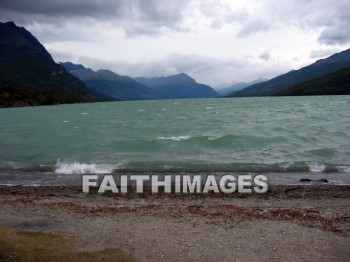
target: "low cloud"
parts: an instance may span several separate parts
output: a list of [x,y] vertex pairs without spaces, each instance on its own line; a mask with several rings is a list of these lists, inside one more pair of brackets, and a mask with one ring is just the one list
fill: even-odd
[[271,78],[283,73],[288,72],[291,68],[290,63],[278,62],[274,62],[267,65],[241,58],[218,59],[218,58],[204,56],[187,54],[171,54],[162,58],[140,63],[136,63],[119,61],[117,62],[98,59],[90,57],[80,57],[68,52],[57,52],[50,50],[55,60],[63,62],[70,61],[75,63],[82,64],[95,70],[102,69],[109,69],[121,75],[128,75],[132,77],[144,76],[148,77],[167,76],[179,73],[186,73],[201,83],[208,84],[212,86],[216,86],[224,82],[241,81],[249,81],[254,80],[260,77],[267,78]]
[[246,37],[256,33],[258,32],[262,32],[268,30],[272,28],[273,24],[269,21],[267,19],[259,18],[260,19],[255,19],[251,20],[246,23],[243,24],[238,34],[238,36],[242,37]]
[[317,59],[329,57],[329,56],[339,52],[342,50],[336,49],[321,49],[319,50],[312,50],[310,53],[310,58]]

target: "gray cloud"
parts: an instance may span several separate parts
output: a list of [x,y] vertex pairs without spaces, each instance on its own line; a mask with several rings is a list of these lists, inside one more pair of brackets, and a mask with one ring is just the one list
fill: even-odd
[[326,28],[322,31],[318,39],[319,42],[323,44],[330,45],[340,45],[350,43],[350,18],[349,21],[342,21]]
[[126,1],[120,0],[91,0],[87,1],[83,0],[61,0],[57,1],[53,0],[38,0],[34,1],[20,0],[15,1],[11,0],[2,0],[0,3],[0,14],[2,19],[13,20],[25,25],[30,25],[36,22],[42,23],[45,25],[52,24],[58,27],[69,20],[79,23],[81,19],[85,21],[89,19],[99,23],[113,24],[116,27],[120,27],[124,29],[126,34],[131,35],[150,34],[152,35],[160,33],[162,29],[180,30],[184,30],[182,22],[184,18],[184,11],[191,1],[183,0],[170,0],[166,1],[148,0],[130,0]]
[[[6,10],[20,13],[37,15],[65,17],[74,16],[92,16],[97,17],[109,15],[116,15],[120,14],[122,10],[126,10],[129,5],[122,4],[122,1],[104,0],[106,1],[93,1],[76,0],[72,1],[68,0],[52,1],[38,0],[34,1],[20,0],[12,1],[14,0],[2,0],[0,5],[2,9]],[[127,3],[130,1],[125,1],[123,2]]]
[[269,52],[264,52],[260,54],[259,58],[260,58],[266,61],[270,60],[271,57]]
[[238,36],[242,37],[246,37],[251,35],[251,34],[263,31],[265,31],[272,28],[273,25],[274,24],[269,21],[268,22],[268,18],[259,18],[251,20],[250,20],[242,25],[242,26],[238,34]]
[[[350,8],[350,1],[346,0],[333,1],[329,0],[297,0],[293,1],[281,0],[275,0],[260,2],[252,1],[246,4],[246,7],[239,7],[235,5],[229,5],[226,1],[212,0],[169,0],[165,1],[153,0],[58,0],[38,0],[34,1],[22,0],[1,0],[0,5],[0,15],[3,20],[14,20],[23,25],[32,25],[37,22],[46,25],[51,24],[58,28],[70,21],[81,24],[87,21],[98,23],[116,28],[121,28],[128,36],[149,35],[153,36],[163,34],[165,30],[191,32],[191,25],[186,22],[190,19],[195,20],[201,17],[207,19],[207,26],[213,28],[221,28],[232,23],[237,27],[236,31],[239,37],[248,37],[256,33],[289,26],[298,27],[307,30],[321,30],[318,40],[320,44],[333,45],[350,43],[350,17],[347,12]],[[197,23],[199,21],[191,21]]]
[[350,17],[349,13],[350,7],[350,1],[346,0],[330,1],[332,0],[297,0],[293,1],[281,0],[265,1],[260,7],[250,12],[247,18],[241,25],[238,36],[242,37],[246,37],[258,32],[263,32],[278,28],[295,27],[306,30],[321,30],[318,40],[319,43],[329,45],[338,45],[350,43]]

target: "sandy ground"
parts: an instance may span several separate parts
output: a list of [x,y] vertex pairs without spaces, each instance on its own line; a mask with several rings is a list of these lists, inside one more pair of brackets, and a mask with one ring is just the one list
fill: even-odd
[[350,261],[350,186],[289,186],[272,188],[267,195],[239,195],[225,196],[211,195],[203,196],[147,195],[116,195],[82,194],[79,188],[70,187],[0,187],[0,226],[22,228],[29,230],[47,232],[69,236],[76,240],[75,248],[77,251],[100,250],[107,247],[120,248],[126,253],[132,255],[136,261],[314,261]]

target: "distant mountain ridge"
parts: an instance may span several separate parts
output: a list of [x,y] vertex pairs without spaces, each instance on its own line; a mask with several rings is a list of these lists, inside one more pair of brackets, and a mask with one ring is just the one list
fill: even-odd
[[70,62],[60,63],[68,72],[77,77],[85,83],[87,87],[94,95],[103,100],[142,100],[161,99],[194,98],[205,98],[216,97],[219,95],[209,86],[197,83],[193,78],[183,73],[167,77],[157,77],[153,78],[139,77],[134,79],[128,76],[122,76],[109,70],[99,70],[95,71],[82,65],[77,65]]
[[[253,96],[298,95],[306,95],[349,94],[348,89],[350,61],[350,49],[333,55],[298,70],[294,70],[264,82],[265,79],[258,79],[252,82],[236,84],[224,89],[216,91],[208,85],[197,83],[195,79],[184,73],[165,77],[139,77],[135,78],[120,75],[109,70],[99,70],[95,71],[82,65],[77,65],[69,62],[57,64],[42,44],[25,28],[16,26],[12,21],[5,23],[0,23],[0,107],[40,105],[101,101],[136,100],[171,99],[200,98],[209,98],[220,97],[219,93],[230,97]],[[229,96],[226,92],[232,92]]]
[[84,82],[89,90],[97,97],[101,100],[113,101],[124,100],[141,100],[158,99],[162,96],[159,92],[144,85],[127,76],[122,76],[115,73],[109,70],[99,70],[95,71],[89,68],[86,68],[82,65],[77,65],[70,62],[66,62],[64,63],[60,63],[68,72],[77,77]]
[[55,63],[51,56],[40,42],[29,32],[25,28],[16,26],[12,21],[5,23],[0,23],[0,106],[4,107],[13,106],[47,105],[65,103],[88,102],[94,101],[94,97],[90,94],[83,83],[75,77],[67,73],[63,67]]
[[259,78],[253,81],[247,82],[240,82],[224,88],[215,90],[222,96],[225,96],[232,93],[243,89],[244,88],[248,87],[255,84],[264,82],[268,80],[268,79],[263,78]]
[[166,77],[155,77],[151,78],[143,77],[139,77],[135,78],[135,80],[162,93],[164,98],[168,99],[183,98],[212,98],[220,96],[213,88],[207,85],[198,83],[192,78],[186,74],[181,73],[179,74]]
[[298,70],[294,70],[276,77],[268,81],[250,86],[241,90],[228,95],[228,97],[234,97],[257,96],[270,96],[282,90],[287,88],[292,87],[305,81],[311,80],[335,72],[339,70],[350,66],[350,49],[341,52],[333,55],[327,58],[319,60],[312,64],[308,66],[302,68]]

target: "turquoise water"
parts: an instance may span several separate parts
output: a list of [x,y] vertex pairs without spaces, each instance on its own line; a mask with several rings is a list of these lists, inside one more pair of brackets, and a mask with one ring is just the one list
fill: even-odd
[[350,96],[325,96],[319,97],[244,98],[116,102],[19,108],[0,109],[0,172],[49,172],[59,174],[129,172],[176,172],[180,171],[197,172],[308,172],[350,172]]

